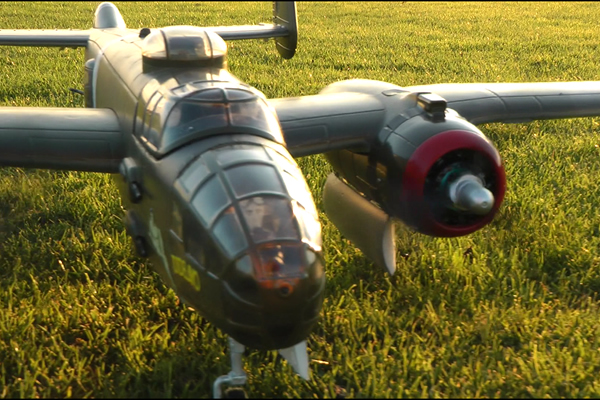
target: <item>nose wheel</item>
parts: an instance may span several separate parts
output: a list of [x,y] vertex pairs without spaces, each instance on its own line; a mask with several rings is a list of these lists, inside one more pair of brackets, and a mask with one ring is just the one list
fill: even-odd
[[223,394],[223,398],[228,399],[246,399],[248,398],[246,393],[243,388],[229,388],[225,390]]
[[[248,398],[243,388],[238,387],[245,385],[247,380],[246,374],[243,368],[242,356],[245,349],[245,346],[236,341],[232,338],[228,336],[228,342],[230,354],[232,369],[227,375],[223,375],[217,378],[213,385],[213,398],[217,399],[224,398]],[[222,390],[222,386],[229,386],[225,391]]]

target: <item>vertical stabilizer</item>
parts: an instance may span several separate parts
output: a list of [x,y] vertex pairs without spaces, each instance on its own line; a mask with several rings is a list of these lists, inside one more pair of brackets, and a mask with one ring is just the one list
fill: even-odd
[[273,24],[287,28],[288,34],[285,36],[275,38],[277,50],[282,57],[286,59],[291,59],[294,55],[296,50],[298,39],[298,28],[296,6],[295,2],[291,1],[275,1],[273,4]]

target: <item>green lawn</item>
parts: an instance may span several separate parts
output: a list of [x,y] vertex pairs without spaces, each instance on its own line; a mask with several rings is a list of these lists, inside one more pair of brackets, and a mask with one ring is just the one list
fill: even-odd
[[[320,322],[308,340],[313,380],[304,382],[272,352],[249,351],[245,360],[250,397],[330,398],[342,387],[348,398],[441,397],[600,397],[600,185],[600,118],[588,118],[509,125],[491,124],[479,127],[493,140],[504,158],[508,181],[507,197],[496,219],[482,230],[463,238],[441,239],[399,231],[397,275],[390,277],[370,262],[329,223],[321,204],[322,185],[331,168],[321,155],[299,159],[321,213],[327,276],[327,294]],[[144,260],[136,257],[125,233],[118,194],[108,175],[5,168],[0,170],[0,398],[101,397],[210,397],[213,379],[229,371],[226,337],[176,299]],[[229,70],[270,97],[316,94],[325,85],[343,79],[364,78],[388,81],[402,86],[450,82],[472,82],[592,80],[600,79],[600,3],[517,3],[299,2],[300,47],[293,60],[280,59],[271,41],[229,42]],[[0,49],[0,106],[82,107],[84,102],[67,88],[83,89],[83,49],[4,47]],[[125,2],[117,4],[129,28],[149,26],[253,24],[270,21],[271,2],[175,3]],[[98,2],[32,3],[4,2],[0,4],[0,28],[89,28]]]

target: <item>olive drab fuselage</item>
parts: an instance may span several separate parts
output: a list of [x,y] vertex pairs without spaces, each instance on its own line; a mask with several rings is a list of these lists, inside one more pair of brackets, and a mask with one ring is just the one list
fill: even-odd
[[226,40],[274,39],[277,51],[285,59],[293,58],[297,47],[298,27],[295,2],[273,2],[273,24],[210,27],[174,26],[152,29],[129,29],[114,4],[105,1],[96,8],[92,30],[0,30],[0,45],[67,47],[85,47],[84,108],[26,107],[0,107],[0,166],[113,173],[125,211],[125,226],[140,256],[148,257],[155,270],[180,298],[228,336],[231,371],[213,381],[213,397],[221,398],[221,385],[237,386],[246,384],[242,358],[245,347],[277,351],[303,379],[310,380],[307,338],[322,308],[325,280],[321,256],[321,229],[313,198],[293,157],[323,154],[332,169],[323,187],[321,204],[329,221],[369,259],[393,275],[396,270],[395,226],[401,222],[420,233],[437,237],[458,237],[480,230],[494,219],[506,192],[506,173],[498,150],[476,125],[487,123],[521,123],[537,120],[599,116],[600,81],[442,84],[402,87],[392,83],[363,79],[342,80],[325,86],[318,94],[270,99],[228,73]]
[[140,255],[149,257],[153,267],[180,298],[219,328],[244,345],[259,349],[282,349],[304,341],[318,317],[322,304],[325,279],[321,259],[320,225],[312,196],[296,163],[287,151],[277,119],[260,92],[242,83],[226,70],[226,63],[198,63],[188,66],[180,61],[176,67],[162,68],[160,63],[145,63],[143,59],[146,32],[129,29],[107,29],[93,32],[86,50],[86,106],[112,109],[117,113],[127,156],[114,176],[126,213],[126,226]]

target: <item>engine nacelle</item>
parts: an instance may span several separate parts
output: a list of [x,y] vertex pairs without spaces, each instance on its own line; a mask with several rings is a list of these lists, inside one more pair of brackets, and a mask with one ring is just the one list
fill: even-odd
[[480,229],[492,220],[504,197],[506,186],[505,173],[499,153],[483,133],[452,110],[445,110],[445,100],[441,110],[423,108],[422,112],[402,115],[392,120],[380,133],[368,154],[343,150],[327,153],[326,157],[338,175],[368,199],[375,202],[390,216],[399,219],[418,232],[432,236],[451,237],[466,235]]

